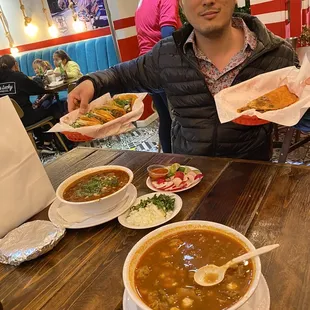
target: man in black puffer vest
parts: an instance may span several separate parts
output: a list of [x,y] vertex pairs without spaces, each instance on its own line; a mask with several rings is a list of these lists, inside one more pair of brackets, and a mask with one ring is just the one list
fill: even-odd
[[[250,159],[255,160],[270,160],[272,148],[272,123],[256,126],[246,126],[231,122],[223,124],[219,122],[213,95],[225,87],[245,81],[263,73],[289,66],[298,65],[298,58],[291,46],[284,40],[274,35],[255,17],[244,14],[238,14],[232,17],[235,4],[235,0],[182,0],[184,12],[190,23],[174,33],[172,37],[167,38],[161,41],[147,54],[131,61],[119,64],[107,70],[90,74],[82,78],[79,85],[69,94],[69,110],[73,109],[77,102],[81,102],[80,108],[82,113],[90,101],[107,92],[115,93],[132,92],[147,92],[151,93],[161,90],[165,91],[168,98],[173,120],[172,127],[172,149],[174,153]],[[220,74],[212,80],[210,66]],[[238,27],[234,26],[238,18],[244,26]],[[224,79],[218,84],[220,78]],[[253,40],[248,40],[251,35]]]

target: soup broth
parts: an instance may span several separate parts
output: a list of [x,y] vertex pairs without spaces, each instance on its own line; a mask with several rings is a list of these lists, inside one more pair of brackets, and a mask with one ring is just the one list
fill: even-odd
[[94,200],[105,197],[112,194],[116,192],[127,184],[129,180],[129,175],[125,172],[121,170],[105,170],[92,173],[82,177],[71,184],[66,188],[63,194],[63,198],[68,201],[73,202],[82,202]]
[[228,308],[242,298],[249,288],[253,275],[253,265],[251,261],[247,261],[237,265],[227,270],[225,278],[220,284],[209,287],[203,287],[197,284],[194,280],[195,271],[199,268],[207,264],[214,264],[220,266],[232,259],[247,252],[245,248],[234,239],[226,235],[211,231],[198,230],[186,232],[178,233],[158,241],[145,252],[138,263],[135,273],[135,286],[138,293],[146,305],[155,310],[184,310],[188,309],[195,310],[223,310]]

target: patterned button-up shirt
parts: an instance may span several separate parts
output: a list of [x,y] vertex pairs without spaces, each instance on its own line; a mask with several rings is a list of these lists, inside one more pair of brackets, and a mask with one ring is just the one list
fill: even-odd
[[230,87],[233,81],[238,74],[240,70],[242,65],[249,56],[251,55],[257,44],[257,39],[256,35],[252,32],[250,30],[245,23],[242,18],[233,18],[232,23],[233,27],[243,29],[244,33],[244,45],[242,49],[232,58],[227,66],[220,72],[212,63],[202,52],[196,45],[195,35],[194,30],[190,35],[187,40],[184,46],[184,52],[186,52],[186,48],[191,44],[195,54],[198,61],[199,67],[202,73],[204,74],[206,83],[213,96],[225,88]]

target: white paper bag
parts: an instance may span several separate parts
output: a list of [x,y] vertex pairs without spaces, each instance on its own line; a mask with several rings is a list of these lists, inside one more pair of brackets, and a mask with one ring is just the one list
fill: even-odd
[[[308,57],[305,57],[301,69],[299,70],[295,67],[289,67],[259,75],[247,81],[225,89],[215,95],[216,106],[219,118],[221,123],[229,122],[243,115],[252,116],[256,116],[261,119],[285,126],[295,126],[310,106],[310,85],[306,85],[304,82],[306,78],[310,77],[310,62]],[[290,91],[296,94],[300,99],[292,105],[282,109],[261,113],[253,109],[247,110],[241,113],[237,113],[237,109],[247,105],[251,101],[283,85],[287,85]]]
[[49,205],[55,199],[55,192],[34,148],[9,97],[0,98],[0,195],[0,238]]

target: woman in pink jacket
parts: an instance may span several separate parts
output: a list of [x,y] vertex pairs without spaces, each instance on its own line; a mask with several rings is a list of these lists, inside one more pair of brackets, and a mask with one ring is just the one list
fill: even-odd
[[[135,16],[135,20],[140,51],[140,56],[150,51],[156,43],[157,43],[162,39],[169,36],[182,25],[178,13],[178,0],[140,0]],[[162,92],[158,93],[153,93],[152,96],[156,109],[159,115],[160,122],[159,127],[159,137],[162,147],[164,153],[171,153],[171,119],[168,107],[167,99],[165,93]]]

